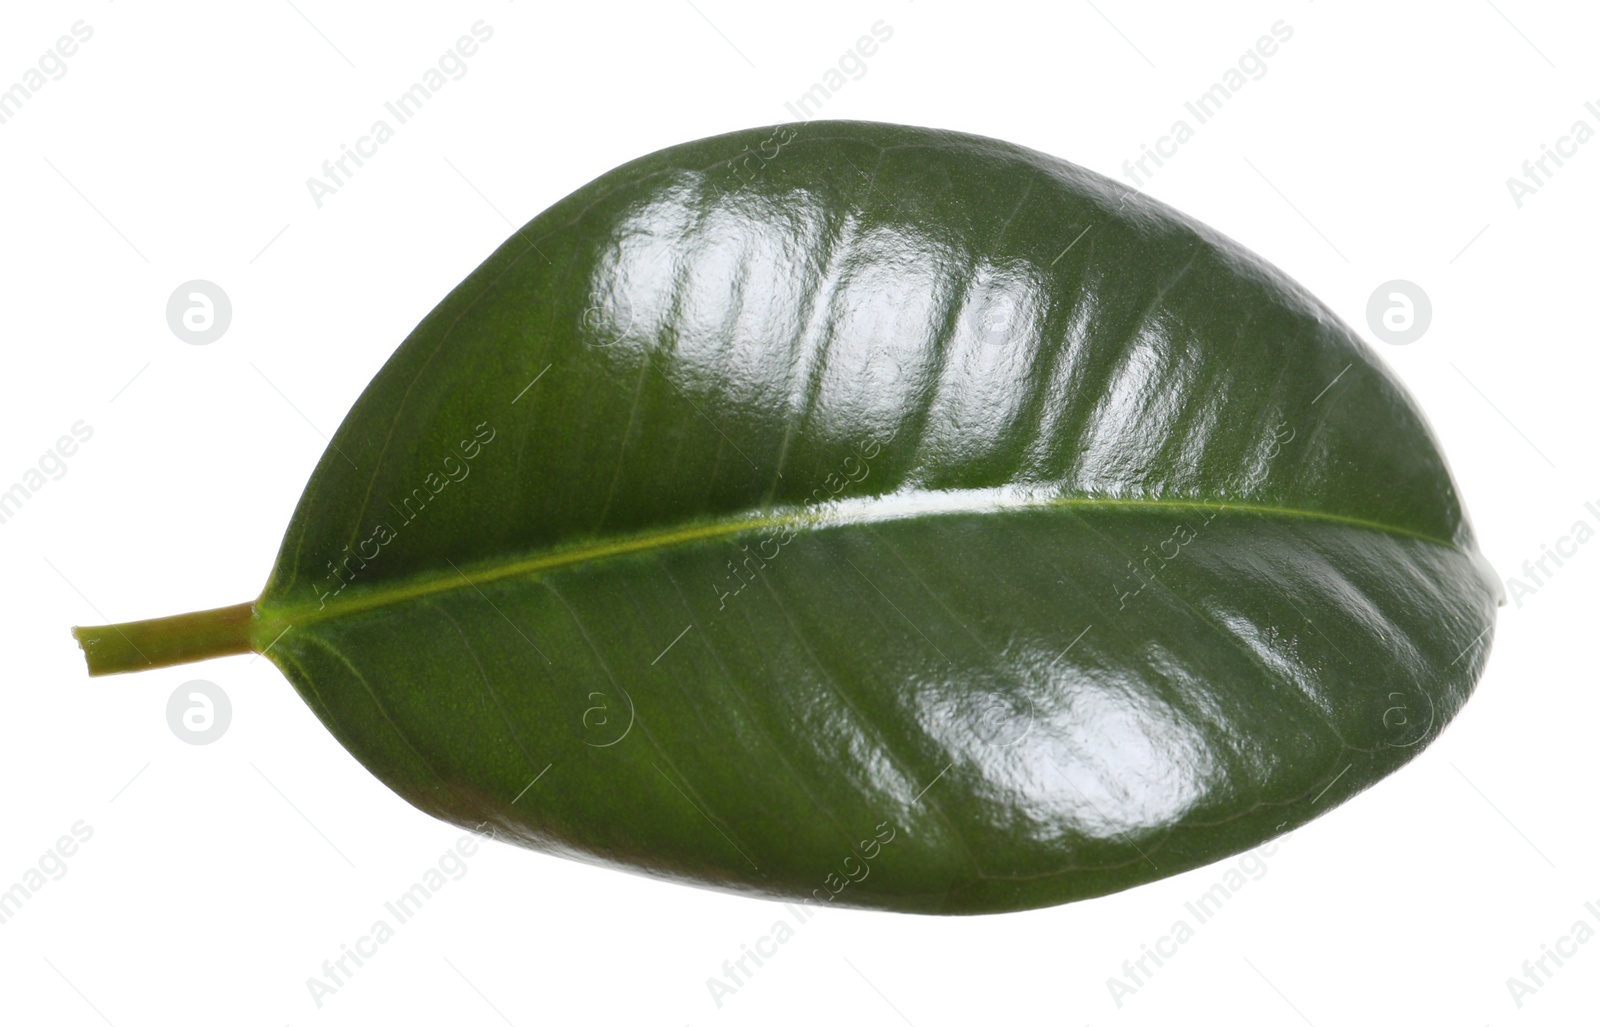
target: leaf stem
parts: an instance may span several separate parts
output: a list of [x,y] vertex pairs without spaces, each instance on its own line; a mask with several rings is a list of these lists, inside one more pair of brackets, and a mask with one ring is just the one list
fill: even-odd
[[88,627],[74,626],[71,632],[84,652],[90,677],[145,670],[253,651],[252,632],[255,605],[253,601],[230,606],[138,621]]

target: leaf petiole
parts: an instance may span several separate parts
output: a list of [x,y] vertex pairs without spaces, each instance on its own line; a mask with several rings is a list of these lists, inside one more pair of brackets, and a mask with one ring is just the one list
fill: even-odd
[[90,677],[145,670],[254,651],[252,640],[255,605],[252,601],[230,606],[126,623],[72,628],[72,634],[84,652]]

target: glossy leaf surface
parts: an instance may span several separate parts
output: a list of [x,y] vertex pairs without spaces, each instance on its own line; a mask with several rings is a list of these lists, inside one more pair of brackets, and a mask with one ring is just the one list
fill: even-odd
[[394,790],[424,811],[550,852],[750,894],[936,914],[1006,911],[1100,895],[1237,853],[1335,806],[1415,756],[1465,702],[1484,663],[1498,597],[1432,433],[1397,381],[1329,310],[1274,268],[1212,230],[1077,166],[996,140],[877,123],[816,122],[705,139],[646,156],[585,185],[519,230],[424,319],[362,394],[309,482],[250,630],[343,745]]

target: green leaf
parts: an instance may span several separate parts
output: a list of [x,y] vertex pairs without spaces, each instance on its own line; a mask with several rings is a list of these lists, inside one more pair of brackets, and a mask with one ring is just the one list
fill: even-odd
[[1080,167],[994,139],[875,123],[817,122],[723,135],[663,150],[617,168],[567,197],[519,230],[426,316],[361,395],[310,479],[263,595],[252,606],[79,631],[95,673],[245,649],[265,650],[330,730],[373,773],[422,811],[547,852],[749,894],[924,913],[979,913],[1036,907],[1112,892],[1240,852],[1328,810],[1402,765],[1435,737],[1468,697],[1486,657],[1500,585],[1481,558],[1437,442],[1402,386],[1334,314],[1277,270],[1208,227]]

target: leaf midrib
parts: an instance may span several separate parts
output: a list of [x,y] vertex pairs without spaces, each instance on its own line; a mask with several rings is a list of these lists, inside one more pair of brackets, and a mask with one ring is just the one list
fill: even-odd
[[[301,626],[435,595],[560,568],[779,527],[804,527],[820,530],[886,521],[982,512],[992,514],[1054,507],[1092,510],[1199,512],[1282,518],[1334,524],[1419,540],[1459,552],[1454,543],[1412,529],[1347,515],[1277,505],[1214,500],[1136,499],[1122,497],[1058,496],[1042,499],[988,500],[936,511],[916,507],[916,500],[950,496],[949,492],[881,495],[864,504],[844,504],[844,508],[871,512],[872,516],[850,516],[838,507],[800,507],[764,515],[745,514],[667,531],[651,531],[597,543],[590,541],[488,566],[478,565],[421,579],[400,579],[362,588],[351,598],[320,609],[303,603],[274,606],[263,599],[257,601],[258,632],[286,625]],[[896,505],[907,509],[903,514],[886,508]],[[989,495],[995,490],[971,490]]]

